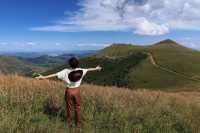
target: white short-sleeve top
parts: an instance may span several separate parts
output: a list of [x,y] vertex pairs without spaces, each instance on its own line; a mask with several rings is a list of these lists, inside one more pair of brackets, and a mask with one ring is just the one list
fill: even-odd
[[[67,87],[70,88],[76,88],[80,86],[83,78],[86,74],[88,70],[88,69],[81,68],[77,68],[75,69],[64,69],[61,71],[56,73],[57,77],[65,82]],[[75,71],[77,70],[82,70],[83,72],[82,77],[77,82],[73,82],[69,80],[68,76],[70,72]]]

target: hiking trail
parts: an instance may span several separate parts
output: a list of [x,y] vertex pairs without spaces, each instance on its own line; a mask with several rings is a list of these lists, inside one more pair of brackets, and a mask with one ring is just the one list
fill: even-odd
[[151,54],[153,53],[147,52],[146,53],[147,57],[148,55],[148,59],[152,65],[164,71],[177,75],[187,79],[190,80],[196,81],[200,81],[200,79],[195,77],[191,77],[185,74],[177,72],[178,71],[172,70],[170,69],[160,65],[157,63],[153,55]]

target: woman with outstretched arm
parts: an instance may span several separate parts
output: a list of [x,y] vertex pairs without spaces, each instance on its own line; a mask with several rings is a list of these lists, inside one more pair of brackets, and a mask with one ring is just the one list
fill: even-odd
[[56,77],[59,79],[63,80],[66,84],[65,96],[67,112],[67,122],[69,127],[72,127],[72,113],[73,115],[72,109],[75,108],[75,123],[77,128],[80,128],[81,124],[80,119],[80,86],[83,78],[86,74],[87,72],[94,71],[101,71],[102,69],[102,67],[98,66],[94,68],[79,68],[79,61],[74,57],[70,59],[69,59],[68,63],[69,63],[70,68],[63,69],[63,70],[54,74],[46,75],[48,76],[39,75],[41,76],[36,77],[36,79],[47,79],[51,78]]

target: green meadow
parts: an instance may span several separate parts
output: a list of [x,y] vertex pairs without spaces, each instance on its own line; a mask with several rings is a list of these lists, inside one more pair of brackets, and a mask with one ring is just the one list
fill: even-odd
[[[192,92],[176,91],[172,92],[156,91],[152,91],[144,89],[130,90],[131,89],[104,86],[100,86],[84,84],[81,88],[81,115],[82,123],[81,132],[86,133],[103,133],[101,132],[109,133],[200,133],[200,103],[200,92]],[[8,76],[2,75],[0,77],[0,133],[57,133],[76,132],[76,128],[69,129],[65,120],[66,116],[64,98],[64,84],[58,81],[46,80],[39,80],[12,75]]]

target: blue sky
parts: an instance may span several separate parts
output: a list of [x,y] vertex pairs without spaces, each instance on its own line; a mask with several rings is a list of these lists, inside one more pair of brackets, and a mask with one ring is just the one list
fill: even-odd
[[70,50],[87,50],[100,49],[114,43],[131,43],[141,45],[151,44],[167,38],[173,39],[188,47],[196,49],[200,49],[199,43],[200,27],[200,4],[199,0],[0,0],[0,51],[35,51]]

